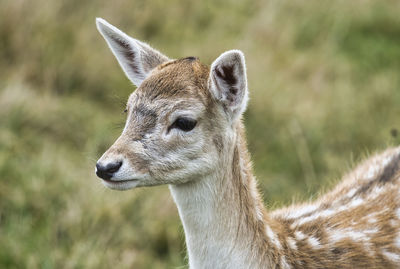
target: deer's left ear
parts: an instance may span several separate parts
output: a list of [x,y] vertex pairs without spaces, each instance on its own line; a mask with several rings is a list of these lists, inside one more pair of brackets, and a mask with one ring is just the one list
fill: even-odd
[[243,53],[238,50],[232,50],[223,53],[215,60],[211,66],[209,86],[211,92],[214,98],[221,103],[230,115],[233,121],[237,119],[245,110],[247,105],[248,95],[245,59]]
[[127,35],[120,30],[103,19],[97,18],[96,20],[97,28],[104,38],[117,59],[120,65],[127,76],[138,88],[143,81],[157,65],[161,64],[169,60],[167,57],[143,42],[142,42]]

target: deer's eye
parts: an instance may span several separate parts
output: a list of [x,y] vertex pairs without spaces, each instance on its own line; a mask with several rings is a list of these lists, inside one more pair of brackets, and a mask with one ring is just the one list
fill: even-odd
[[197,121],[193,119],[185,118],[181,117],[183,118],[178,118],[170,127],[169,129],[177,128],[181,130],[186,132],[190,131],[196,126],[197,122]]

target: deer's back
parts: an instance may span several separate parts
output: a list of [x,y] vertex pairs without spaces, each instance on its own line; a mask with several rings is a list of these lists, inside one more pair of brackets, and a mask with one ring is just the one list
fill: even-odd
[[332,191],[324,195],[315,202],[298,206],[294,206],[273,212],[272,216],[281,224],[282,230],[278,232],[281,243],[281,252],[286,258],[287,264],[295,267],[312,268],[400,268],[400,262],[400,162],[400,148],[388,150],[367,160],[344,178],[342,182]]

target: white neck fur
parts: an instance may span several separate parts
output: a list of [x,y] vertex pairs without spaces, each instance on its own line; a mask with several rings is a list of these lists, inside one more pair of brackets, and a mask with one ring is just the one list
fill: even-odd
[[[246,152],[241,151],[243,138],[239,135],[225,150],[223,156],[229,156],[220,160],[220,168],[210,175],[188,183],[179,185],[171,185],[170,190],[178,209],[185,233],[189,259],[190,268],[260,268],[263,263],[263,269],[267,263],[264,259],[269,259],[269,255],[265,254],[265,243],[264,237],[257,234],[264,231],[264,220],[265,214],[263,206],[258,200],[258,194],[255,187],[255,183],[250,171],[250,166],[244,159]],[[266,257],[260,260],[260,256]]]

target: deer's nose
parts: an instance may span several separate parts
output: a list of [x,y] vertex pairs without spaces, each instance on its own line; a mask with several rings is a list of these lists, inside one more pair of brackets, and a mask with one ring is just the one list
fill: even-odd
[[117,161],[119,162],[112,162],[105,165],[102,164],[98,162],[96,165],[96,175],[101,178],[106,180],[110,179],[113,175],[113,174],[117,172],[122,165],[122,161]]

